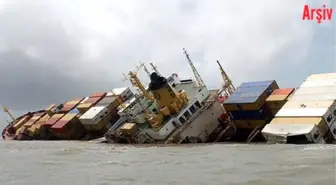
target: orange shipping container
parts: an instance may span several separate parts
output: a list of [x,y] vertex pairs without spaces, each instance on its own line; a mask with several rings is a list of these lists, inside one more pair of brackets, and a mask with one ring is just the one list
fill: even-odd
[[90,97],[101,97],[102,98],[108,93],[104,92],[96,92],[98,93],[94,93],[89,96]]
[[294,92],[294,88],[283,88],[281,89],[277,89],[273,91],[272,95],[288,95]]

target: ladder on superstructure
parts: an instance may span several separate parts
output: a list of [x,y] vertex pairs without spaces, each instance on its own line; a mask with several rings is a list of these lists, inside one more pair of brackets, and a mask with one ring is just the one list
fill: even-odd
[[217,59],[217,63],[219,66],[221,73],[224,83],[222,89],[219,93],[220,95],[223,91],[228,97],[230,95],[236,90],[231,80]]
[[203,88],[204,86],[205,88],[205,84],[202,79],[200,75],[194,65],[190,58],[188,53],[187,52],[185,48],[183,48],[184,52],[185,55],[192,70],[192,72],[193,72],[197,82],[199,86]]

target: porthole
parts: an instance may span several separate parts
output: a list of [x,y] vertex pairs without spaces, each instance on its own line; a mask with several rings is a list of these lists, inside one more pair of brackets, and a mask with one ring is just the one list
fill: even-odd
[[332,115],[330,114],[327,118],[327,122],[329,123],[332,119]]

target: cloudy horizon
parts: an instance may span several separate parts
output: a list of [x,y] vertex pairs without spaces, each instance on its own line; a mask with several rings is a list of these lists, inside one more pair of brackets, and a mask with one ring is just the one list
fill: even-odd
[[[142,1],[127,0],[121,1],[96,1],[84,0],[67,2],[63,1],[21,0],[0,0],[0,105],[6,105],[17,116],[27,111],[43,108],[52,103],[60,103],[73,98],[85,96],[95,92],[110,90],[115,87],[125,86],[129,84],[122,81],[124,73],[134,70],[139,61],[146,63],[149,69],[149,62],[154,62],[165,76],[175,72],[185,78],[194,77],[181,48],[186,48],[207,86],[211,88],[220,88],[222,80],[216,60],[220,62],[237,87],[243,82],[257,80],[276,80],[281,87],[297,87],[310,73],[335,72],[335,19],[318,24],[314,21],[302,21],[303,5],[308,4],[314,7],[320,7],[324,4],[328,7],[335,8],[335,2],[331,0],[302,0],[292,1],[288,0],[276,1],[259,0],[253,1],[219,1],[183,0],[161,1],[146,0]],[[8,117],[1,111],[0,116],[0,129]],[[148,83],[148,79],[142,70],[140,76],[144,83]]]

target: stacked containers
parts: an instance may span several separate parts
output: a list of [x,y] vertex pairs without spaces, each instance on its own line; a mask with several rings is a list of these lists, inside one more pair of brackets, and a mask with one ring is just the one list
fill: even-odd
[[49,118],[48,121],[46,121],[43,125],[47,130],[51,130],[49,129],[59,120],[65,115],[63,114],[55,114]]
[[83,99],[83,98],[79,99],[75,99],[64,104],[63,108],[59,111],[62,113],[66,113],[70,111],[76,107]]
[[84,125],[84,127],[89,133],[93,135],[96,133],[100,135],[100,134],[104,134],[107,130],[106,126],[108,123],[113,117],[113,115],[111,111],[104,106],[96,106],[91,108],[79,118],[80,122]]
[[16,123],[13,125],[14,130],[16,131],[20,129],[26,122],[27,124],[27,122],[32,116],[33,115],[28,113],[27,115],[26,115],[22,118]]
[[85,130],[83,126],[79,121],[77,117],[77,114],[79,113],[68,113],[56,122],[51,128],[52,131],[57,138],[61,140],[75,140],[82,139],[85,135]]
[[[327,74],[318,74],[310,75],[306,80],[291,97],[285,105],[280,110],[270,124],[265,127],[262,132],[266,139],[271,140],[275,140],[276,142],[299,143],[303,142],[314,143],[330,143],[334,141],[336,137],[335,119],[336,115],[336,73],[329,73]],[[284,141],[278,141],[280,137]]]
[[294,91],[296,89],[292,88],[286,88],[282,89],[278,89],[274,90],[272,94],[266,99],[266,104],[268,108],[271,112],[274,117],[277,112],[278,112],[287,101],[290,96]]
[[41,139],[47,138],[46,137],[46,133],[43,125],[47,122],[50,117],[48,113],[46,114],[42,117],[33,125],[36,129],[36,136]]
[[77,107],[78,111],[82,114],[84,114],[86,112],[106,95],[106,92],[102,92],[104,93],[95,93],[90,96],[83,99]]
[[265,102],[268,97],[274,90],[279,88],[275,80],[270,81],[260,81],[244,83],[240,86],[237,89],[223,104],[224,108],[228,113],[238,129],[247,129],[251,130],[257,127],[262,127],[269,122],[272,117],[269,111],[265,105]]
[[47,113],[44,112],[40,112],[42,113],[35,113],[31,119],[26,123],[23,125],[28,128],[28,135],[33,138],[37,135],[36,133],[36,129],[35,125],[40,119],[41,118]]

